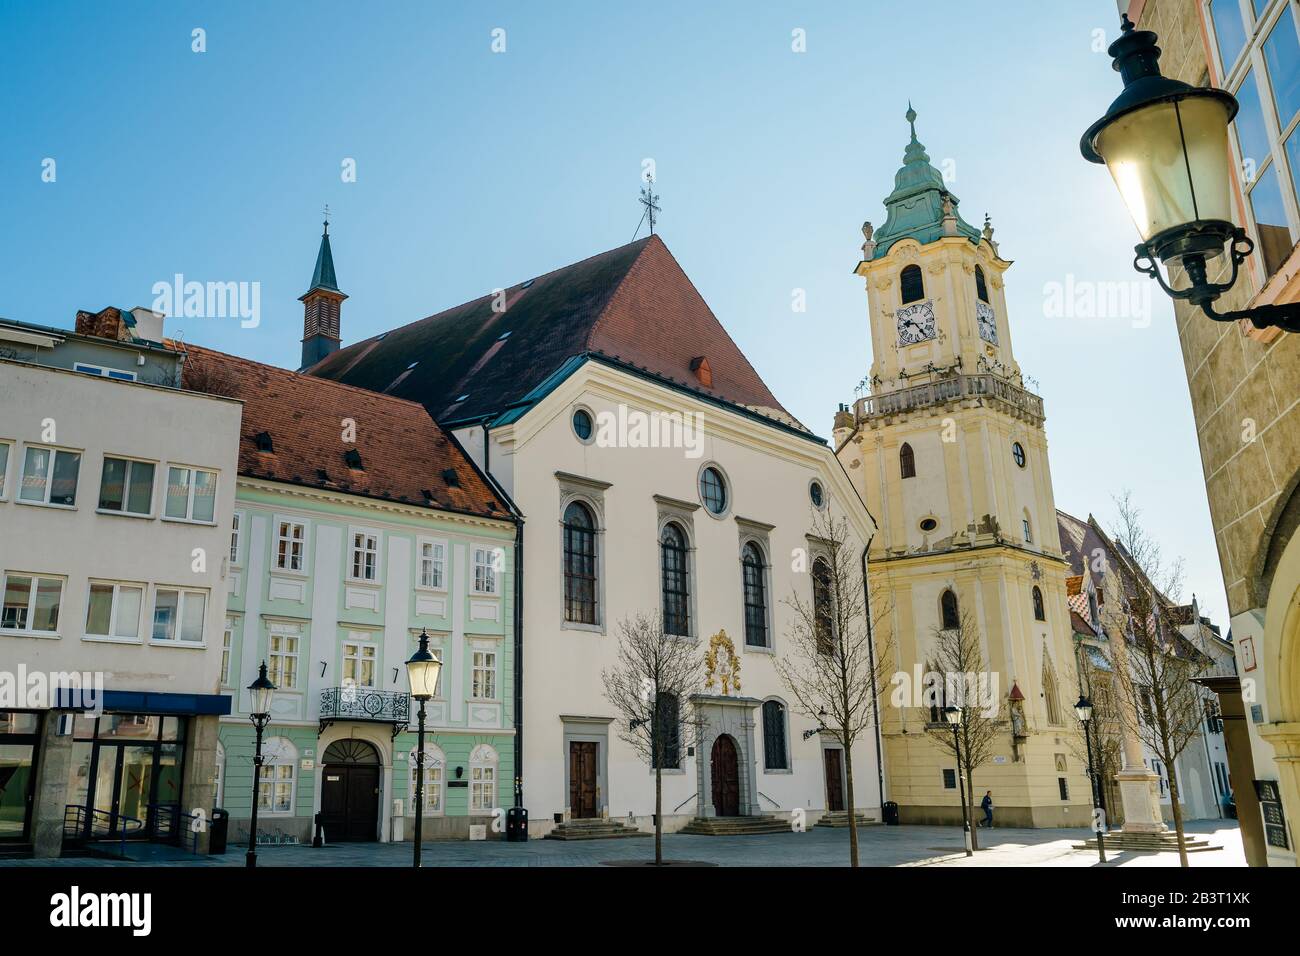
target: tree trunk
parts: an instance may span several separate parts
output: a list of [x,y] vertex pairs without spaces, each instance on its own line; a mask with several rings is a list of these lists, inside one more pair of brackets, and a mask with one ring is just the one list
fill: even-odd
[[847,805],[849,817],[849,827],[851,866],[855,868],[859,866],[859,848],[855,809],[853,769],[853,764],[847,746],[845,750]]
[[662,777],[661,760],[658,760],[655,772],[656,786],[655,809],[655,865],[658,866],[663,864],[662,851],[662,828],[663,824],[662,805]]
[[1180,862],[1181,867],[1189,867],[1189,862],[1187,854],[1183,820],[1180,806],[1176,770],[1175,764],[1170,762],[1165,765],[1169,768],[1169,780],[1172,812],[1177,839]]

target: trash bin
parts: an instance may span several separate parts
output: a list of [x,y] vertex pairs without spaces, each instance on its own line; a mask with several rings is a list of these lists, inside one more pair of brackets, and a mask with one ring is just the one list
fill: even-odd
[[229,812],[222,808],[213,808],[209,834],[209,855],[221,855],[225,854],[227,847],[229,820]]
[[506,838],[508,842],[528,842],[528,812],[525,808],[516,806],[507,809],[506,830]]
[[887,825],[899,825],[899,819],[898,804],[892,801],[888,801],[883,804],[883,822]]

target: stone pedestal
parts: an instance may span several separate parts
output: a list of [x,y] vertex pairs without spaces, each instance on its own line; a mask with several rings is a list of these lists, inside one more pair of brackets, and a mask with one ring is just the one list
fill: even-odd
[[1167,829],[1160,810],[1158,775],[1143,766],[1125,768],[1116,775],[1125,818],[1122,830],[1126,833],[1164,833]]

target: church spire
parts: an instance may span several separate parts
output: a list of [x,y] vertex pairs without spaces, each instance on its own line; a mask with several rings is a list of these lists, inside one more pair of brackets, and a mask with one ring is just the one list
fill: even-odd
[[329,224],[327,205],[323,232],[309,290],[300,299],[304,304],[304,336],[302,341],[301,368],[305,369],[317,363],[340,347],[340,319],[341,303],[348,297],[338,288],[328,230]]
[[917,136],[916,123],[917,113],[910,102],[905,117],[909,123],[910,139],[904,151],[903,165],[896,174],[894,191],[884,200],[888,213],[885,224],[875,233],[874,259],[886,255],[893,244],[901,238],[911,237],[924,244],[946,235],[962,235],[977,244],[980,232],[964,221],[957,211],[958,198],[947,190],[942,173],[931,164],[929,155]]

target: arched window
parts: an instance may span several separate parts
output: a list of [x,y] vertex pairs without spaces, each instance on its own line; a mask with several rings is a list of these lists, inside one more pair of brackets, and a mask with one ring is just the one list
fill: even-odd
[[960,616],[957,595],[950,589],[946,589],[941,596],[941,620],[943,629],[955,629],[960,627]]
[[296,788],[297,749],[289,739],[282,737],[273,737],[263,743],[263,763],[258,784],[258,813],[290,814],[294,811]]
[[1090,622],[1095,629],[1099,629],[1100,622],[1099,617],[1099,611],[1098,602],[1094,593],[1088,593],[1088,601],[1090,616]]
[[[443,751],[435,745],[426,743],[424,750],[423,771],[423,813],[428,814],[443,814],[443,794],[445,759]],[[407,811],[411,815],[415,814],[416,802],[417,750],[413,748],[409,754],[409,795]]]
[[762,706],[763,733],[764,743],[764,770],[789,770],[786,736],[786,708],[779,700],[766,700]]
[[1039,621],[1046,621],[1045,611],[1041,589],[1037,586],[1032,587],[1032,596],[1034,615],[1035,619]]
[[823,654],[832,654],[834,647],[834,628],[832,578],[830,565],[824,557],[818,557],[813,563],[813,609],[818,651]]
[[903,479],[914,477],[916,474],[914,453],[912,448],[909,443],[903,443],[900,449],[899,455],[900,465],[900,472]]
[[662,692],[657,695],[652,733],[652,742],[651,765],[652,769],[660,766],[662,758],[662,769],[680,769],[680,732],[679,703],[677,697],[670,693]]
[[688,558],[685,534],[677,523],[671,522],[665,525],[661,534],[662,606],[663,624],[665,633],[682,636],[689,636],[689,583]]
[[1044,660],[1042,677],[1045,706],[1048,724],[1060,724],[1060,714],[1055,676],[1050,662],[1045,655]]
[[905,304],[923,299],[925,294],[922,271],[918,265],[912,264],[904,268],[900,274],[900,280],[901,302]]
[[742,563],[743,593],[745,616],[745,636],[747,646],[768,647],[767,607],[766,599],[763,556],[757,544],[748,541],[743,550]]
[[497,781],[498,759],[496,751],[490,745],[480,744],[472,752],[470,758],[470,812],[492,812],[497,804]]
[[595,520],[590,509],[584,503],[573,501],[565,510],[563,523],[564,545],[564,592],[566,621],[593,625],[597,623],[597,572]]
[[975,265],[975,279],[978,299],[986,303],[989,302],[987,287],[985,275],[980,265]]

